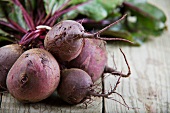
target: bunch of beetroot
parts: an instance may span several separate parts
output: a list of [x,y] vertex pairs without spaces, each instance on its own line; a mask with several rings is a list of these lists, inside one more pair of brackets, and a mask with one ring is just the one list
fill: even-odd
[[[107,59],[106,40],[117,40],[124,41],[130,43],[130,41],[124,39],[116,38],[112,38],[100,37],[100,33],[124,19],[126,15],[121,18],[115,22],[106,27],[101,30],[94,33],[90,33],[86,32],[83,26],[79,22],[71,20],[65,20],[61,21],[56,24],[55,23],[58,17],[65,13],[78,7],[78,5],[71,7],[67,7],[67,9],[63,10],[63,6],[64,8],[68,2],[61,6],[58,11],[55,12],[54,15],[48,14],[44,19],[44,13],[37,9],[38,18],[34,18],[30,16],[30,15],[20,2],[19,0],[12,0],[13,3],[19,7],[22,12],[24,19],[26,23],[29,28],[29,30],[24,29],[15,22],[9,18],[6,12],[5,15],[8,22],[4,21],[0,21],[0,24],[9,28],[13,31],[14,35],[18,41],[14,44],[4,46],[0,48],[0,91],[7,91],[15,98],[19,101],[26,103],[33,102],[37,102],[47,98],[55,91],[57,91],[59,96],[65,101],[70,104],[78,104],[83,102],[93,96],[98,97],[102,97],[109,98],[109,94],[110,95],[114,93],[119,94],[115,92],[116,88],[120,81],[120,77],[115,86],[109,93],[99,92],[95,89],[94,84],[104,73],[109,73],[123,77],[128,77],[130,74],[130,68],[123,52],[121,51],[124,57],[129,70],[127,74],[120,72],[107,66]],[[22,35],[16,33],[20,32]],[[127,106],[125,102],[123,105]],[[6,11],[4,8],[5,13]]]
[[[58,23],[51,28],[47,26],[37,26],[36,32],[40,32],[36,34],[29,32],[25,34],[18,44],[8,45],[0,48],[0,70],[1,74],[0,79],[0,87],[1,91],[7,90],[13,97],[22,102],[37,102],[49,97],[56,89],[59,96],[65,101],[70,104],[76,104],[84,102],[88,98],[92,96],[103,97],[108,98],[112,93],[116,93],[115,91],[120,79],[117,82],[115,88],[106,94],[102,92],[97,92],[93,87],[95,82],[105,73],[110,73],[114,75],[118,75],[124,77],[128,77],[130,74],[130,68],[128,64],[125,56],[123,52],[121,51],[124,56],[127,65],[129,69],[129,73],[124,74],[107,66],[107,57],[106,42],[103,40],[119,40],[129,42],[129,41],[123,39],[115,38],[107,38],[99,36],[101,32],[113,25],[117,23],[125,17],[125,14],[123,17],[114,23],[95,33],[87,33],[84,28],[81,24],[75,21],[71,20],[65,20]],[[46,37],[41,39],[42,43],[37,43],[42,45],[36,46],[37,34],[39,37],[41,33]]]

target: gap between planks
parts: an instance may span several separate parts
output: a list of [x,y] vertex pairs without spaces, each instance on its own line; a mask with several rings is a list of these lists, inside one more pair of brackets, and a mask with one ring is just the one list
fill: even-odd
[[2,93],[0,93],[0,108],[1,110],[1,106],[2,98]]

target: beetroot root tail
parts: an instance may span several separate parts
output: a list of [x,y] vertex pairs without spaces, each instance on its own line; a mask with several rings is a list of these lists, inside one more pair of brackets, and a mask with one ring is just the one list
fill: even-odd
[[123,77],[129,77],[131,74],[131,70],[127,60],[126,56],[120,47],[120,50],[123,56],[125,61],[128,68],[128,72],[129,73],[125,74],[112,68],[108,66],[105,67],[104,73],[111,73],[111,74]]

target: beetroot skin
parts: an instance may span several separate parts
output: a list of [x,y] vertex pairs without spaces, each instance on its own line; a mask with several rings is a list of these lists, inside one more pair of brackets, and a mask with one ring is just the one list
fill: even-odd
[[79,23],[73,20],[65,20],[60,22],[54,26],[52,28],[47,34],[45,38],[44,43],[45,49],[52,53],[56,58],[61,60],[62,62],[69,61],[70,61],[76,58],[80,53],[83,47],[85,38],[93,39],[106,40],[116,40],[123,41],[131,43],[131,42],[125,39],[117,38],[112,38],[100,37],[100,33],[101,33],[110,27],[116,24],[120,21],[125,17],[125,14],[122,18],[111,24],[100,30],[95,33],[89,33],[85,32],[84,27]]
[[10,93],[18,100],[22,102],[37,102],[46,98],[54,92],[58,85],[60,77],[60,72],[59,67],[57,62],[51,54],[45,50],[36,48],[38,49],[31,49],[23,53],[14,64],[10,70],[7,77],[7,87]]
[[0,48],[0,90],[6,90],[6,79],[8,72],[17,59],[19,58],[23,51],[21,47],[17,44],[9,44],[11,45],[7,45]]
[[100,91],[95,90],[97,89],[95,85],[94,85],[90,76],[84,71],[80,69],[76,68],[72,68],[70,69],[66,69],[62,70],[61,75],[61,80],[57,89],[59,96],[66,102],[70,104],[71,104],[75,105],[86,101],[86,99],[91,99],[91,96],[98,97],[109,98],[107,99],[111,98],[111,94],[115,93],[117,87],[120,82],[120,78],[122,77],[119,77],[118,81],[116,83],[115,87],[107,93],[104,93]]
[[68,66],[76,68],[79,68],[87,72],[91,77],[93,82],[97,81],[101,76],[103,72],[107,62],[107,53],[105,45],[106,42],[101,40],[93,39],[85,39],[85,44],[79,56],[73,60],[68,64]]
[[59,96],[66,102],[70,104],[76,104],[80,103],[84,101],[88,95],[88,91],[89,92],[91,87],[93,83],[90,76],[84,71],[80,69],[72,68],[73,69],[68,69],[62,70],[61,75],[61,80],[59,85],[57,89]]
[[77,36],[77,34],[82,34],[82,33],[84,30],[83,26],[79,23],[75,21],[71,20],[65,20],[60,22],[54,26],[52,28],[47,34],[45,38],[44,43],[45,49],[52,53],[56,58],[61,60],[62,61],[70,61],[78,56],[82,49],[83,45],[83,38],[76,38]]

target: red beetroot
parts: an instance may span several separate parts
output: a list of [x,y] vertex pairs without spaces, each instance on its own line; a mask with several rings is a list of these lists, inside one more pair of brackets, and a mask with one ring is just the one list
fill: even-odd
[[126,59],[126,57],[122,50],[120,49],[124,57],[126,63],[128,67],[128,73],[126,74],[123,73],[107,66],[107,53],[105,45],[106,42],[101,40],[93,39],[85,39],[85,44],[81,52],[78,57],[73,60],[72,61],[68,63],[68,67],[73,68],[79,68],[87,72],[91,77],[93,82],[97,81],[101,76],[104,73],[111,73],[111,74],[120,76],[124,77],[128,77],[131,73],[131,71],[128,63]]
[[59,82],[60,76],[60,72],[59,67],[57,62],[52,55],[48,52],[42,49],[37,49],[31,49],[23,53],[14,64],[10,70],[7,77],[7,87],[12,96],[13,96],[18,100],[22,102],[37,102],[42,100],[46,98],[53,93],[53,92],[57,87]]
[[75,38],[78,37],[73,34],[83,34],[80,32],[84,32],[84,30],[83,26],[79,23],[75,21],[71,20],[65,20],[60,22],[54,26],[53,27],[47,34],[44,41],[44,45],[46,49],[47,50],[51,52],[54,56],[63,61],[69,61],[77,57],[81,51],[83,46],[83,38]]
[[90,92],[90,88],[93,84],[93,83],[90,76],[84,71],[80,69],[72,68],[73,69],[68,69],[62,70],[61,75],[61,80],[59,85],[57,89],[59,96],[65,101],[70,104],[77,104],[83,102],[88,94],[89,90]]
[[[117,87],[120,82],[120,76],[116,83],[115,87],[108,92],[107,94],[99,92],[96,92],[95,88],[92,86],[95,86],[92,81],[90,76],[84,71],[80,69],[72,68],[70,69],[68,69],[62,70],[61,75],[61,80],[57,89],[59,96],[66,102],[70,104],[78,104],[83,102],[87,99],[90,99],[92,95],[93,96],[98,97],[102,97],[111,99],[112,98],[108,96],[114,93],[118,94],[120,97],[121,95],[115,92]],[[124,101],[124,105],[128,107]]]
[[126,15],[125,14],[122,18],[106,27],[101,30],[97,32],[92,34],[85,32],[84,27],[79,23],[75,21],[71,20],[65,20],[60,22],[53,27],[47,34],[45,38],[44,43],[45,49],[51,52],[56,58],[61,60],[61,62],[68,61],[70,61],[77,57],[80,53],[84,44],[84,38],[98,39],[101,40],[119,40],[128,42],[132,43],[129,41],[124,39],[118,38],[103,38],[99,36],[101,32],[102,32],[110,27],[115,24],[116,24],[123,19]]
[[71,61],[68,66],[72,67],[79,68],[87,72],[91,77],[93,82],[97,81],[100,78],[104,71],[105,65],[106,67],[107,59],[107,53],[105,45],[106,42],[101,40],[93,39],[85,39],[85,44],[81,52],[78,57]]
[[17,44],[10,44],[12,45],[7,45],[0,48],[0,90],[6,90],[6,79],[8,72],[12,66],[22,53],[23,51],[21,47]]

